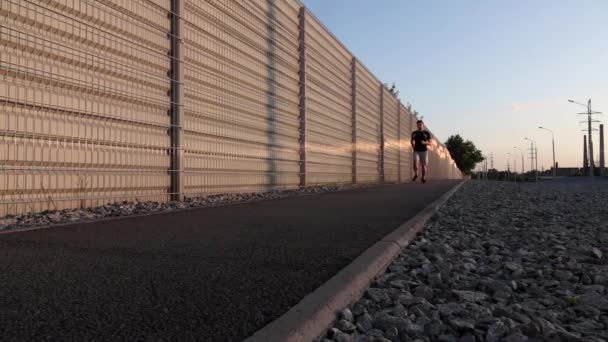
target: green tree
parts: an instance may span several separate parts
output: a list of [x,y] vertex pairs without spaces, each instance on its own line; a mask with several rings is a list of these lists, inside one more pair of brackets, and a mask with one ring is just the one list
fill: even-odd
[[466,174],[470,174],[473,169],[475,168],[476,164],[484,160],[484,158],[481,151],[477,149],[474,143],[469,140],[465,140],[458,134],[449,137],[445,143],[445,145],[449,151],[452,158],[460,170]]

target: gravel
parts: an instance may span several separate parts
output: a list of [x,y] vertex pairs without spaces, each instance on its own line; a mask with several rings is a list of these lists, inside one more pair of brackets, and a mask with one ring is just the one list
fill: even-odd
[[202,197],[188,198],[184,201],[159,202],[151,201],[133,201],[118,202],[92,208],[56,210],[49,210],[41,212],[18,215],[8,215],[0,219],[0,231],[33,228],[60,224],[92,221],[106,218],[139,215],[185,209],[212,207],[221,205],[252,202],[290,197],[308,194],[318,194],[371,186],[375,186],[379,184],[359,184],[355,185],[331,184],[332,185],[313,186],[296,189],[282,189],[265,192],[251,193],[238,193],[218,194]]
[[[378,276],[357,303],[337,317],[336,323],[324,338],[330,341],[573,341],[608,341],[608,207],[605,200],[608,196],[608,182],[598,181],[594,183],[565,181],[528,184],[471,181],[465,184],[431,220],[420,235],[397,257],[384,274]],[[353,316],[355,330],[348,319]]]

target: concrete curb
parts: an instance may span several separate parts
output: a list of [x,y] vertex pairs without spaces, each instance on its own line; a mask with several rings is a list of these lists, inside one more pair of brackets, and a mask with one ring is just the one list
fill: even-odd
[[325,283],[304,298],[287,312],[248,338],[243,342],[267,342],[271,341],[300,342],[310,342],[316,340],[330,328],[336,317],[336,313],[358,300],[375,277],[384,272],[397,255],[412,241],[430,219],[466,181],[466,179],[455,186],[412,218],[369,248],[360,256]]

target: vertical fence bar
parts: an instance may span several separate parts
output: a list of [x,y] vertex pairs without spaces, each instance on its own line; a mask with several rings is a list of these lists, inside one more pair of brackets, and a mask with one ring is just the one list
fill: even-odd
[[170,130],[171,134],[171,166],[170,164],[171,183],[170,196],[171,200],[182,200],[184,195],[183,169],[182,128],[181,122],[183,117],[183,91],[182,87],[183,81],[183,42],[182,38],[183,24],[182,16],[184,4],[182,0],[171,0],[171,7],[171,65],[171,126]]
[[356,95],[357,91],[356,80],[356,67],[357,61],[355,57],[353,57],[351,63],[351,104],[352,116],[351,114],[352,140],[352,183],[355,184],[357,183],[357,131],[356,108]]
[[306,178],[306,73],[307,75],[306,66],[306,8],[302,6],[299,13],[299,160],[299,168],[300,176],[299,187],[305,187],[307,183]]
[[397,159],[397,163],[398,183],[402,183],[401,168],[402,168],[401,163],[401,150],[402,146],[401,135],[401,102],[399,99],[398,103],[397,122],[397,144],[398,148]]
[[384,183],[385,179],[384,164],[384,150],[385,144],[384,129],[384,85],[380,83],[379,91],[380,89],[380,103],[379,108],[380,120],[380,140],[379,165],[380,183]]

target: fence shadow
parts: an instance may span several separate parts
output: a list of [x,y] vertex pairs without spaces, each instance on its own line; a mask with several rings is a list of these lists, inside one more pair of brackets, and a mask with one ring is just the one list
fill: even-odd
[[277,134],[277,120],[279,114],[277,108],[276,92],[277,88],[276,51],[277,47],[276,42],[276,0],[266,0],[268,12],[267,21],[267,74],[266,105],[267,111],[266,115],[268,152],[266,164],[267,164],[267,189],[272,189],[276,187],[277,183],[277,145],[278,141]]

